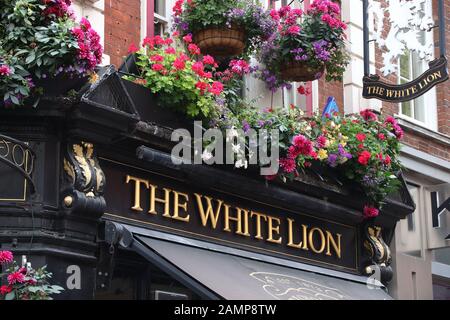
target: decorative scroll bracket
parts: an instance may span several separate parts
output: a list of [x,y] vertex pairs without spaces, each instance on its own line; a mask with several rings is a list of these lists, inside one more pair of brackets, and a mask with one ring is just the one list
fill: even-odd
[[392,280],[393,272],[391,265],[392,259],[391,252],[388,245],[384,241],[382,235],[382,228],[369,222],[363,226],[364,238],[364,247],[369,256],[369,264],[365,266],[364,272],[369,276],[376,276],[380,282],[386,285]]
[[100,217],[104,212],[106,208],[106,203],[103,195],[105,183],[105,175],[100,167],[95,153],[93,144],[85,142],[79,143],[68,143],[65,151],[63,163],[64,172],[62,186],[62,191],[63,207],[71,212],[86,215],[92,215],[96,218]]
[[34,151],[30,147],[30,146],[23,142],[7,136],[0,134],[0,162],[4,163],[10,167],[18,171],[28,182],[30,186],[30,191],[33,195],[36,191],[34,182],[31,177],[34,169],[35,158],[36,158]]

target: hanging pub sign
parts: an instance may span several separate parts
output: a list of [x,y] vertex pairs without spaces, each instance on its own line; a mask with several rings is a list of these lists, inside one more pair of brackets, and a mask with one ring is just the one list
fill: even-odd
[[[430,62],[434,49],[433,43],[425,43],[425,34],[434,28],[434,23],[431,16],[427,14],[427,6],[431,5],[430,0],[387,0],[389,5],[383,6],[381,2],[376,0],[363,0],[364,22],[364,67],[363,88],[362,94],[364,98],[373,98],[389,102],[403,102],[412,100],[421,96],[438,84],[448,80],[449,76],[445,54],[445,28],[443,0],[439,0],[439,31],[440,57]],[[385,77],[393,73],[398,72],[400,56],[413,51],[416,56],[423,60],[429,61],[429,68],[418,77],[409,82],[398,84],[394,84],[382,81],[379,75],[371,75],[369,66],[370,60],[368,44],[374,40],[383,51],[383,66],[380,70]],[[369,40],[369,10],[374,18],[374,39]],[[384,30],[387,25],[389,30]]]

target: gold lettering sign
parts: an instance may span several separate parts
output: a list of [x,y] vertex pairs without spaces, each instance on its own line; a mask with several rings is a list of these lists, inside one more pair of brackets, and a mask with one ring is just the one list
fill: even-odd
[[[190,223],[193,212],[201,222],[202,227],[216,230],[220,224],[223,232],[234,234],[237,237],[244,237],[251,238],[256,242],[261,241],[268,242],[280,246],[285,246],[302,251],[310,251],[316,254],[334,257],[341,260],[342,254],[342,234],[316,226],[312,226],[297,223],[295,219],[285,218],[232,205],[220,199],[213,198],[199,193],[194,193],[194,198],[180,191],[161,186],[149,180],[129,175],[125,175],[125,184],[130,185],[134,195],[128,208],[138,215],[146,214],[150,216],[158,215],[164,218],[179,222]],[[141,203],[148,203],[149,210],[145,213]],[[288,231],[283,234],[282,229]]]

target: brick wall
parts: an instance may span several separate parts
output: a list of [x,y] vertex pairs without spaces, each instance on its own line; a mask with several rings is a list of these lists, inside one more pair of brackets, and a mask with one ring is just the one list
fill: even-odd
[[[450,86],[449,82],[447,82],[437,86],[438,118],[438,128],[439,132],[450,135]],[[449,57],[450,49],[450,1],[444,1],[444,6],[446,14],[445,19],[446,33],[446,44],[447,58]],[[438,18],[438,0],[433,0],[433,17],[435,21],[439,21]],[[439,36],[438,32],[435,32],[434,36],[435,42],[435,56],[438,57],[439,55]],[[438,29],[434,29],[437,31]]]
[[[412,130],[405,130],[405,135],[403,143],[421,151],[425,152],[429,154],[446,160],[450,160],[450,146],[444,142],[424,136]],[[437,99],[437,107],[438,131],[444,134],[450,135],[450,116],[449,112],[450,100],[450,85],[448,81],[436,87]],[[447,52],[450,52],[450,1],[444,1],[446,8],[446,20]],[[399,113],[399,104],[395,103],[389,103],[383,102],[383,112],[392,115]],[[376,46],[376,69],[379,70],[382,66],[382,51]],[[397,78],[394,74],[385,78],[378,70],[381,80],[392,83],[397,83]],[[437,14],[438,0],[433,0],[434,19],[438,25],[438,16]],[[438,28],[436,28],[434,33],[436,50],[436,57],[438,57],[438,41],[439,37]],[[386,25],[383,36],[387,36],[388,30]]]
[[325,81],[324,77],[319,80],[318,79],[319,96],[319,100],[318,105],[321,113],[322,113],[325,105],[329,96],[335,97],[336,102],[341,112],[344,110],[344,90],[343,83],[338,81],[328,82]]
[[111,59],[111,63],[117,67],[121,64],[123,57],[127,55],[128,48],[132,43],[139,47],[140,41],[140,30],[141,26],[140,9],[140,0],[107,0],[105,3],[105,53],[109,55]]

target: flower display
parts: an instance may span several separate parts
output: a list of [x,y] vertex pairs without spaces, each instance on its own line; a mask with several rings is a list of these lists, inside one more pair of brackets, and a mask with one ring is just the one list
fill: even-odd
[[[83,17],[79,23],[75,23],[75,17],[70,7],[71,0],[34,0],[8,1],[0,0],[2,8],[0,34],[0,64],[1,70],[0,91],[4,97],[2,103],[6,106],[23,105],[30,95],[44,93],[39,85],[40,80],[63,75],[69,78],[84,78],[92,74],[96,66],[101,62],[103,49],[100,43],[100,37],[92,28],[88,20]],[[9,72],[5,71],[9,68]]]
[[[262,71],[258,78],[265,80],[269,89],[278,88],[284,85],[281,74],[282,66],[296,61],[304,63],[313,70],[326,69],[326,81],[341,80],[345,68],[348,63],[349,57],[345,49],[345,30],[347,26],[339,19],[340,9],[338,4],[328,0],[315,0],[306,12],[286,6],[276,10],[272,10],[270,15],[277,24],[277,33],[272,34],[261,47],[258,55],[259,60],[266,66],[267,71]],[[322,72],[316,72],[311,80],[317,79],[322,76]]]
[[248,56],[251,52],[257,48],[261,42],[269,38],[276,29],[276,22],[270,17],[269,13],[260,6],[249,0],[231,0],[227,1],[213,0],[177,0],[173,8],[173,17],[174,27],[188,43],[193,41],[192,34],[201,30],[212,27],[230,28],[234,25],[245,31],[246,39],[244,55]]
[[[306,169],[315,164],[335,171],[338,176],[353,183],[364,191],[368,201],[361,210],[364,217],[369,218],[377,216],[387,196],[399,186],[398,173],[401,168],[399,157],[400,140],[403,134],[402,130],[394,118],[389,116],[385,118],[377,115],[371,110],[364,110],[359,114],[353,114],[341,115],[337,113],[330,114],[326,117],[316,115],[312,117],[305,117],[302,110],[292,105],[290,109],[278,109],[268,108],[263,111],[247,108],[238,112],[236,121],[230,120],[231,124],[237,127],[241,126],[243,130],[247,131],[251,128],[278,129],[280,151],[279,170],[277,177],[283,181],[295,179]],[[278,12],[282,18],[284,12]],[[275,176],[271,176],[269,180],[274,180]]]
[[6,277],[7,284],[0,286],[0,300],[51,300],[51,294],[59,294],[63,289],[62,287],[55,285],[50,285],[49,280],[52,276],[52,274],[46,270],[46,266],[34,270],[28,262],[26,266],[19,267],[13,260],[13,254],[9,251],[0,251],[0,266],[6,270],[6,272],[0,275],[0,277]]
[[221,98],[224,86],[221,82],[213,79],[213,74],[217,65],[213,57],[207,55],[202,56],[199,48],[191,42],[190,37],[183,37],[181,41],[188,45],[187,51],[173,46],[174,40],[170,38],[165,39],[159,36],[144,39],[142,48],[136,52],[137,65],[140,72],[140,76],[125,76],[126,79],[142,85],[148,88],[157,95],[159,103],[163,106],[172,108],[191,117],[209,118],[214,115],[218,104],[217,100]]

